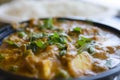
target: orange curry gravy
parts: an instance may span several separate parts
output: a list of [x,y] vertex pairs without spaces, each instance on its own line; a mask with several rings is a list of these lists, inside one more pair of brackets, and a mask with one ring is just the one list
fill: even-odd
[[114,67],[120,63],[120,55],[119,57],[120,49],[120,38],[110,32],[106,30],[101,29],[90,24],[84,22],[78,21],[58,20],[54,19],[47,19],[45,20],[32,20],[28,23],[23,23],[18,26],[22,27],[21,26],[26,28],[21,28],[16,32],[12,34],[8,37],[3,40],[3,44],[0,47],[0,68],[4,70],[9,71],[15,74],[18,74],[23,76],[39,78],[46,79],[51,79],[60,77],[61,78],[77,77],[95,75],[110,69]]

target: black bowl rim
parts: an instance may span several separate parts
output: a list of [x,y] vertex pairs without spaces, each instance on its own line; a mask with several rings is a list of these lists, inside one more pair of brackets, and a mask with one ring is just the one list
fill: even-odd
[[[78,80],[101,80],[105,79],[109,77],[113,77],[119,74],[120,74],[120,64],[115,67],[111,69],[104,72],[98,74],[94,76],[89,76],[77,78],[73,78],[63,79],[66,80],[73,80],[71,79]],[[65,17],[67,18],[59,17],[54,19],[58,19],[62,20],[75,21],[80,21],[88,23],[91,23],[97,27],[106,29],[119,37],[120,37],[120,30],[117,29],[111,26],[107,25],[103,23],[101,23],[97,21],[90,20],[83,18],[71,18]],[[21,80],[42,80],[40,79],[32,78],[19,75],[6,71],[0,69],[0,75],[1,73],[4,77],[4,74],[6,78],[8,75],[8,79],[12,77],[13,78]],[[27,21],[20,22],[20,23],[24,23],[29,22],[29,20]],[[47,19],[49,18],[40,18],[40,20]],[[9,25],[11,26],[10,23]],[[58,80],[60,79],[55,79]]]

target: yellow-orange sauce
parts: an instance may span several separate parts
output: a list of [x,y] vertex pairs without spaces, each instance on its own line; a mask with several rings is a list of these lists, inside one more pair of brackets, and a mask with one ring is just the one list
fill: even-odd
[[101,72],[103,72],[118,65],[120,63],[120,59],[119,55],[120,51],[120,38],[110,32],[106,30],[104,30],[92,25],[85,22],[77,21],[71,21],[67,20],[63,21],[59,21],[55,19],[54,20],[50,19],[46,20],[32,20],[28,23],[23,23],[19,25],[27,28],[22,29],[19,31],[12,34],[8,37],[4,39],[2,44],[0,47],[0,68],[7,71],[24,76],[45,79],[51,79],[60,77],[61,78],[77,77],[95,75]]

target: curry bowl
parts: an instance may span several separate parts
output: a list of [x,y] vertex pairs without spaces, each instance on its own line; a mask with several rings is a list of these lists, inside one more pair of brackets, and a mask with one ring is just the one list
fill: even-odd
[[35,80],[52,79],[57,80],[61,79],[66,80],[72,79],[77,80],[113,80],[116,76],[120,74],[120,59],[119,55],[120,51],[120,31],[117,29],[107,25],[94,21],[84,19],[66,18],[43,18],[45,19],[33,20],[33,19],[28,21],[20,22],[20,24],[16,26],[9,24],[7,24],[1,25],[0,34],[0,45],[1,43],[0,50],[0,75],[2,75],[3,79],[8,80],[10,79],[14,80]]

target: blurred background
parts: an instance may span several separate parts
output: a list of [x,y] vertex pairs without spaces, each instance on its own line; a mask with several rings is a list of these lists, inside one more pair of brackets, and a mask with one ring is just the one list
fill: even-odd
[[111,25],[119,29],[120,29],[120,0],[0,0],[0,21],[3,22],[18,22],[30,19],[31,18],[36,18],[53,17],[69,17],[80,18],[84,18],[101,22],[106,24]]
[[[93,20],[110,25],[118,29],[120,29],[120,0],[0,0],[0,22],[14,23],[23,21],[28,20],[32,18],[36,18],[53,17],[66,17],[83,18]],[[117,76],[114,80],[120,80],[119,76],[118,78]],[[3,80],[1,77],[0,80]]]

